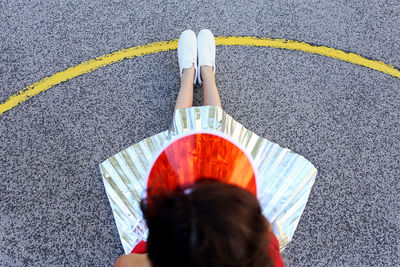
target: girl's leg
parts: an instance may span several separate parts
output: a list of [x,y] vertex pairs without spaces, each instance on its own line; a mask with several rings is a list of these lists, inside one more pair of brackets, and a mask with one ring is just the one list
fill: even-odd
[[212,66],[207,66],[205,65],[200,67],[201,79],[202,79],[204,95],[203,99],[204,105],[208,105],[217,106],[221,108],[222,108],[220,98],[216,84],[214,71]]
[[193,66],[190,68],[183,69],[181,80],[180,88],[176,102],[175,109],[191,107],[193,104],[193,84],[195,72],[195,70]]

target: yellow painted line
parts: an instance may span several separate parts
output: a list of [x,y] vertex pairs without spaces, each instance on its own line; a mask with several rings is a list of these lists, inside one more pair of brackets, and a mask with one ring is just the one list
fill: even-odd
[[[10,97],[4,102],[0,104],[0,115],[9,110],[15,107],[21,103],[53,87],[54,86],[78,76],[100,68],[123,60],[129,58],[133,58],[145,55],[150,54],[177,49],[178,39],[174,39],[169,41],[157,42],[121,50],[86,61],[60,72],[54,74],[24,88]],[[317,54],[341,60],[369,68],[391,75],[400,79],[400,71],[394,67],[381,61],[368,59],[357,54],[345,52],[337,49],[321,46],[311,45],[303,42],[281,39],[262,38],[254,37],[241,37],[231,36],[229,37],[216,37],[216,45],[254,46],[269,47],[293,50],[297,50],[309,53]]]
[[253,37],[237,37],[234,36],[230,37],[216,37],[216,45],[230,45],[253,46],[271,47],[292,50],[297,50],[309,53],[317,54],[337,59],[359,65],[369,68],[391,75],[400,79],[400,71],[393,66],[385,63],[381,61],[368,59],[353,53],[349,53],[336,49],[323,46],[316,46],[308,44],[308,43],[282,39],[261,38]]

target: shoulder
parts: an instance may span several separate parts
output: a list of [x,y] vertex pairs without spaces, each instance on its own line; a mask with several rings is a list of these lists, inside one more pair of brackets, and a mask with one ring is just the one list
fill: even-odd
[[114,264],[114,267],[151,267],[151,264],[147,256],[147,254],[137,254],[131,253],[133,254],[125,255],[125,254],[119,257]]

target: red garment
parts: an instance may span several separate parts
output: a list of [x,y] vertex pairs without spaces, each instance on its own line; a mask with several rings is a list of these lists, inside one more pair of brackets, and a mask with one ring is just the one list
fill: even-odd
[[146,253],[147,253],[146,245],[146,241],[143,241],[143,240],[139,242],[132,251],[131,253],[141,254]]
[[[279,247],[279,243],[275,235],[271,233],[272,237],[270,238],[272,239],[267,248],[269,253],[269,255],[273,262],[275,267],[283,267],[284,265],[280,254]],[[141,240],[135,247],[132,251],[131,253],[142,254],[147,252],[146,247],[146,241]]]

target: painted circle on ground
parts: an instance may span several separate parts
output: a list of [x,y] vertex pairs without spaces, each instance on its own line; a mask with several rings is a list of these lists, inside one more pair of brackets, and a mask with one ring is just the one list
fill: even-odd
[[[177,49],[178,39],[174,39],[169,41],[156,42],[120,50],[115,52],[97,57],[66,69],[66,70],[56,73],[22,89],[11,96],[5,101],[0,104],[0,116],[5,112],[15,107],[29,99],[61,83],[81,75],[120,61],[127,59],[155,53]],[[239,46],[253,46],[277,48],[291,50],[295,50],[320,55],[337,59],[369,68],[373,69],[400,79],[400,71],[395,67],[387,64],[381,61],[369,59],[361,56],[357,54],[323,46],[312,45],[307,43],[292,40],[280,39],[262,38],[250,36],[221,36],[215,37],[216,45]]]

